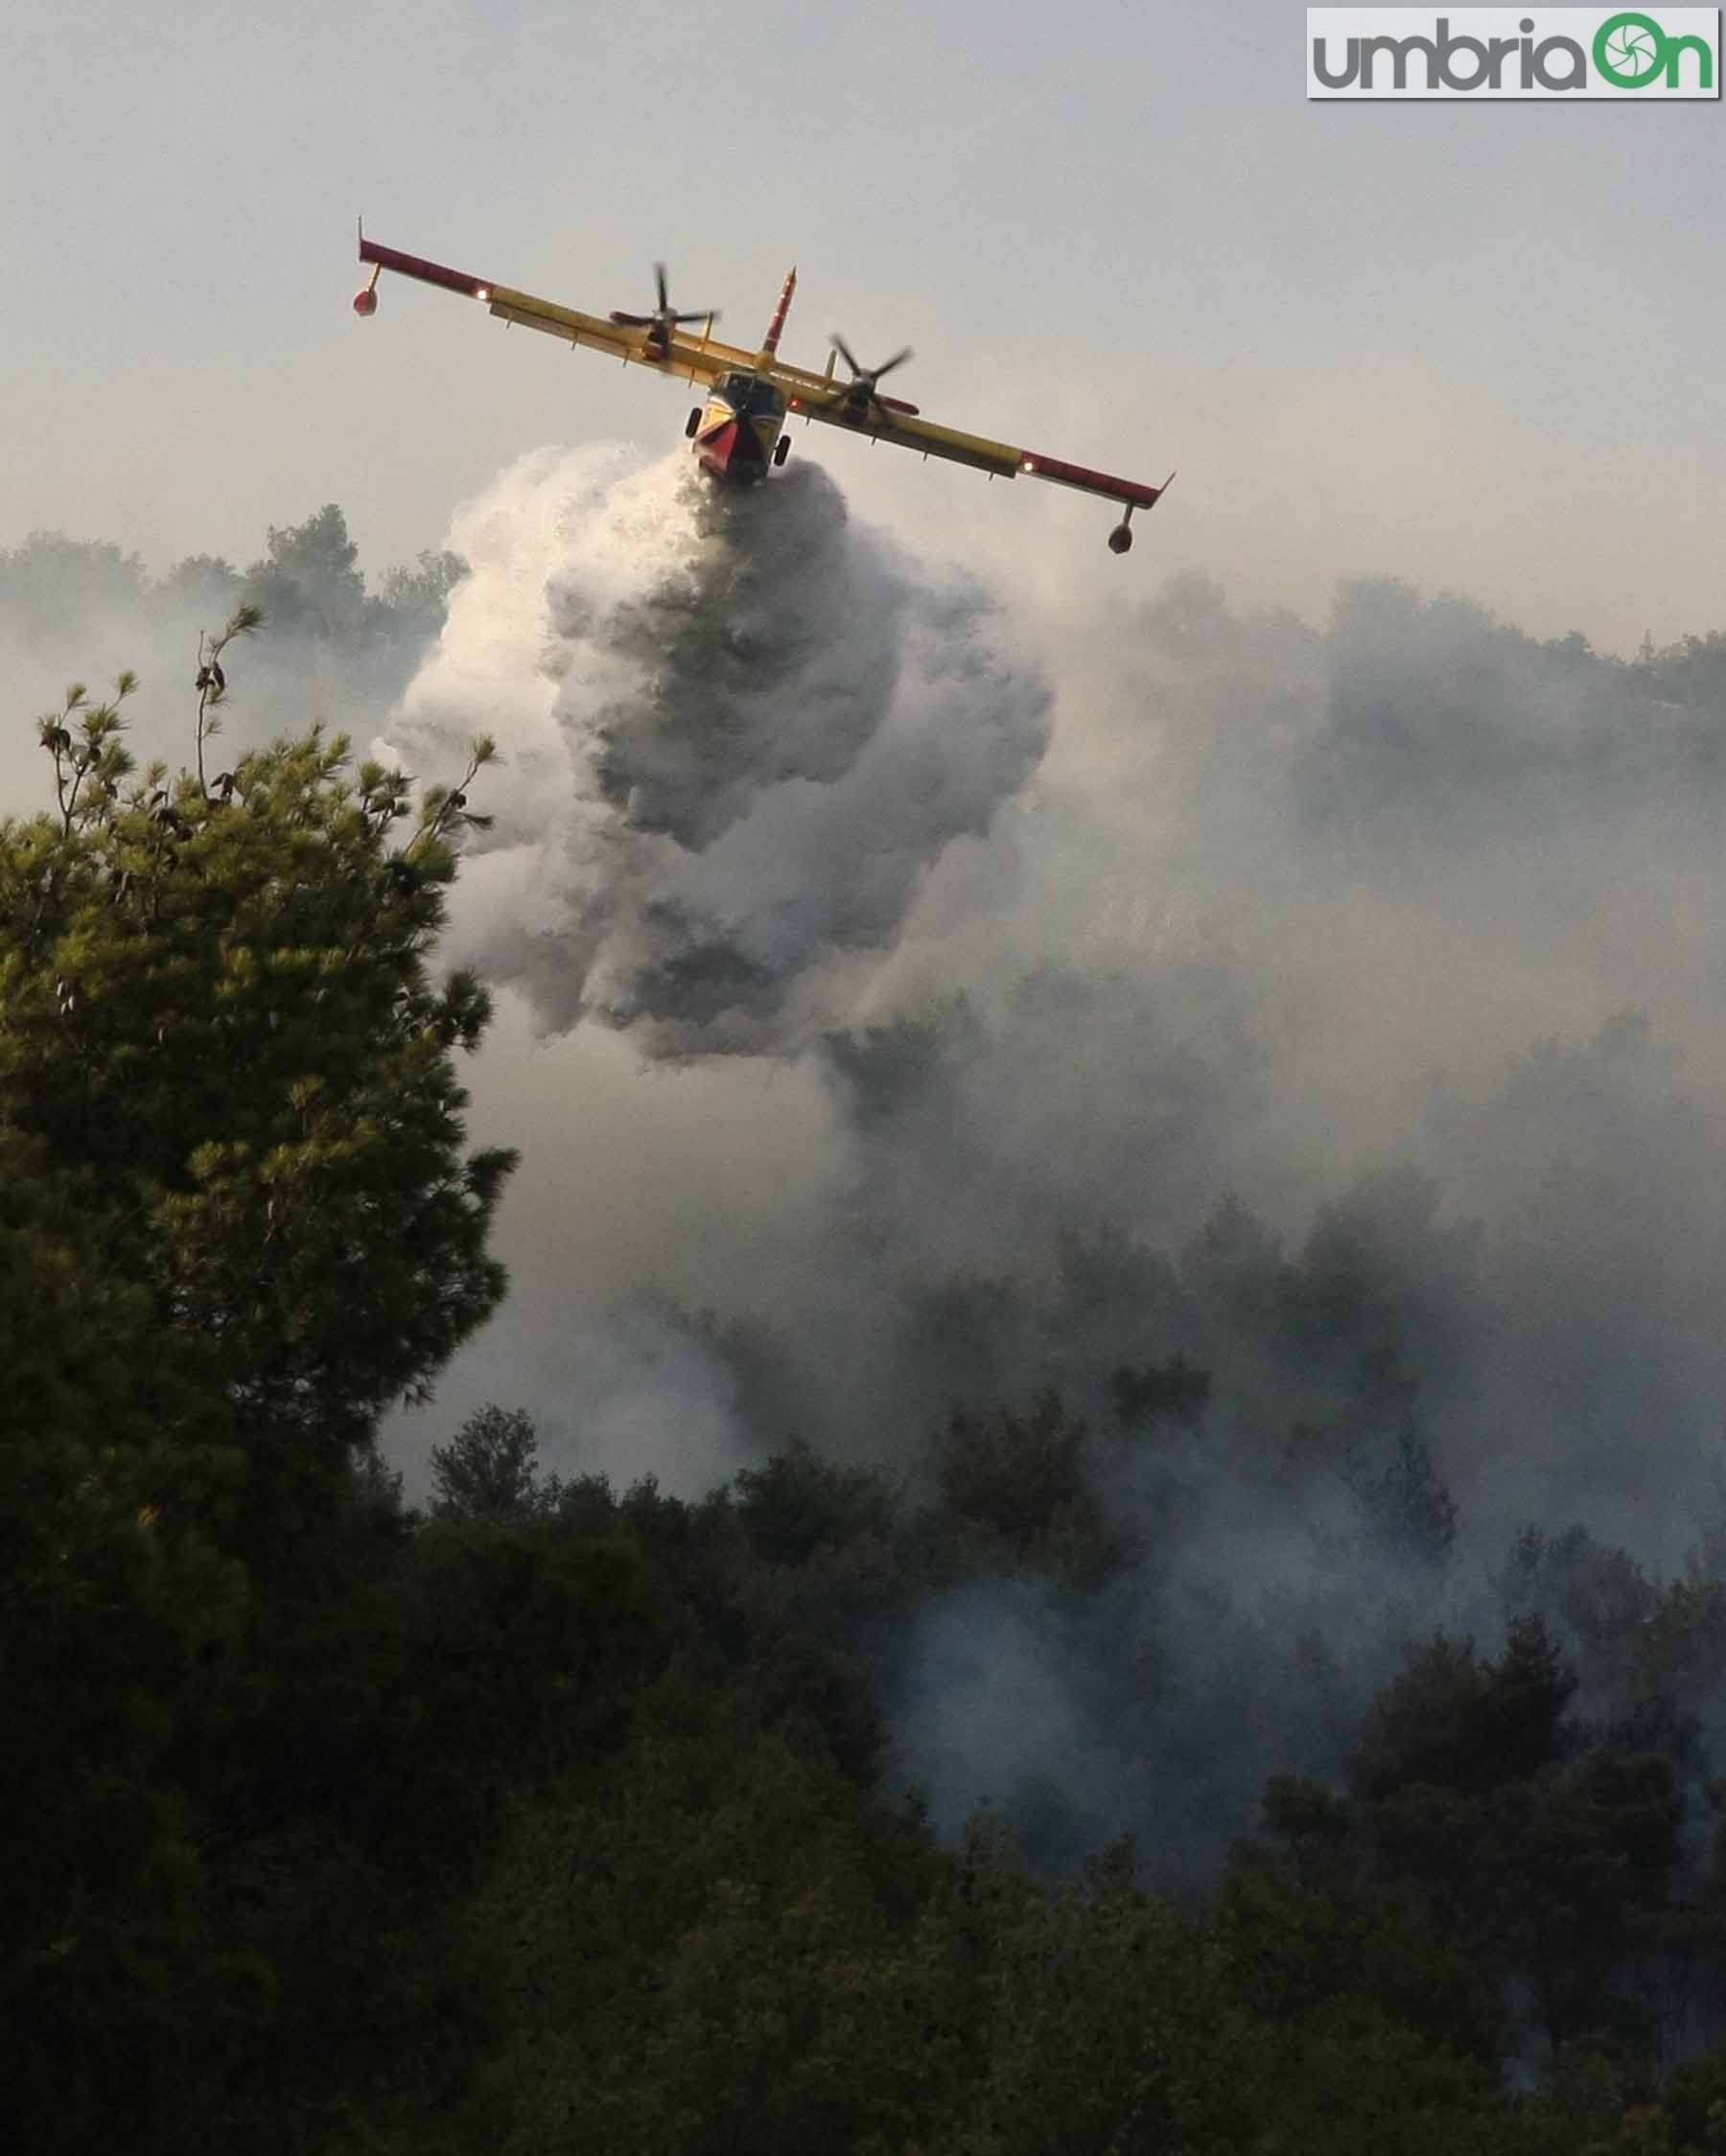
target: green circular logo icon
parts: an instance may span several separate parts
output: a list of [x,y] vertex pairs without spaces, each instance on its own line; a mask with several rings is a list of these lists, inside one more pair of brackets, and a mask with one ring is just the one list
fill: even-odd
[[1638,89],[1647,86],[1661,71],[1666,58],[1667,35],[1653,18],[1641,12],[1621,12],[1600,25],[1592,43],[1595,64],[1607,81],[1620,88]]

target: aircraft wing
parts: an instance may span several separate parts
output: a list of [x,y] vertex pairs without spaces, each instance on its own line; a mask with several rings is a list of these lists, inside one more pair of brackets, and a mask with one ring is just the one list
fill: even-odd
[[505,323],[530,328],[665,375],[709,383],[736,363],[732,349],[704,338],[671,335],[664,357],[649,349],[641,329],[623,326],[369,241],[362,232],[358,248],[361,261],[479,301]]
[[1165,493],[1168,482],[1155,486],[1082,467],[1037,452],[947,428],[894,406],[894,400],[884,399],[862,419],[852,419],[846,410],[843,388],[829,379],[784,366],[775,370],[789,392],[791,411],[862,436],[982,470],[993,476],[1034,475],[1147,510]]

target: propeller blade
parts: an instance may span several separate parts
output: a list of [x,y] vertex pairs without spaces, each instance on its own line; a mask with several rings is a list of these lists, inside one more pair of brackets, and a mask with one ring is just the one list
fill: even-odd
[[853,395],[860,390],[870,401],[875,401],[875,385],[883,375],[913,358],[913,349],[908,346],[875,367],[868,369],[863,368],[842,336],[835,331],[829,338],[833,348],[844,358],[853,379],[846,395]]
[[608,318],[617,325],[665,332],[674,327],[718,319],[717,310],[676,312],[669,305],[666,265],[657,261],[653,266],[658,302],[655,312],[647,313],[613,310]]

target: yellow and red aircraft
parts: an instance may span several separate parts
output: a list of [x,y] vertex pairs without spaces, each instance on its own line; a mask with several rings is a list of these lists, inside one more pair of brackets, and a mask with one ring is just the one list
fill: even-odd
[[[362,318],[376,313],[378,279],[385,268],[480,301],[494,316],[699,384],[707,390],[706,404],[691,410],[686,429],[702,468],[718,480],[747,484],[759,480],[789,452],[786,419],[793,414],[984,471],[991,476],[1036,475],[1125,504],[1121,521],[1108,535],[1116,554],[1131,549],[1132,511],[1151,508],[1167,488],[1122,478],[924,421],[914,405],[879,392],[880,378],[912,357],[909,347],[874,368],[862,368],[837,334],[823,375],[781,361],[777,352],[796,283],[796,268],[787,275],[760,347],[752,353],[712,339],[712,312],[676,312],[669,304],[664,265],[655,265],[658,305],[648,314],[614,312],[605,317],[593,316],[368,241],[361,228],[359,259],[373,266],[371,279],[353,300]],[[850,383],[834,381],[834,357],[845,358]]]

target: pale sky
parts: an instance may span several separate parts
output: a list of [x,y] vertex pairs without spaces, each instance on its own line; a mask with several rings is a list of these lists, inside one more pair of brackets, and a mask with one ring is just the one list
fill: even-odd
[[136,547],[156,569],[188,551],[255,558],[266,531],[338,500],[373,574],[439,542],[450,511],[526,447],[613,435],[654,449],[676,442],[685,403],[663,383],[501,326],[469,303],[390,280],[369,324],[353,316],[355,212],[383,242],[592,311],[642,305],[664,255],[679,304],[717,306],[738,342],[757,337],[789,262],[802,270],[785,353],[819,365],[835,327],[868,359],[915,344],[899,382],[932,418],[1141,478],[1181,474],[1124,563],[1105,552],[1108,506],[800,432],[869,515],[921,544],[966,554],[1039,597],[1202,568],[1240,600],[1323,614],[1336,577],[1377,572],[1466,591],[1538,635],[1578,628],[1607,650],[1726,625],[1719,569],[1726,515],[1726,291],[1717,264],[1726,116],[1713,104],[1307,104],[1301,8],[1277,0],[1224,10],[893,0],[860,9],[446,0],[280,7],[21,0],[9,11],[0,78],[0,167],[6,177],[0,546],[43,526]]

